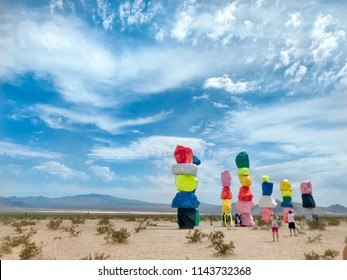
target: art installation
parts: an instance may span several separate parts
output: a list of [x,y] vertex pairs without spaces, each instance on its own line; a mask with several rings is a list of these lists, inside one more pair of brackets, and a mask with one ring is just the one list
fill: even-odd
[[247,153],[243,151],[237,155],[235,161],[238,168],[238,177],[241,184],[238,195],[238,200],[236,203],[237,211],[241,214],[242,226],[255,226],[254,220],[251,214],[251,209],[254,205],[253,199],[253,195],[251,190],[252,180],[250,174],[250,169],[249,158]]
[[231,177],[231,173],[227,170],[226,170],[221,173],[221,178],[222,186],[223,186],[221,194],[222,206],[222,226],[228,226],[228,227],[233,225],[232,214],[231,215],[232,211],[231,212],[232,206],[232,193],[230,188],[232,179]]
[[314,199],[312,195],[312,188],[311,181],[309,180],[305,181],[303,181],[300,186],[300,188],[302,199],[302,205],[305,210],[305,218],[310,221],[317,218],[317,215],[315,214],[313,209],[316,207],[316,204]]
[[280,188],[282,195],[283,201],[281,202],[281,206],[283,209],[283,213],[284,213],[283,217],[283,221],[286,223],[288,223],[288,215],[289,211],[293,209],[292,198],[292,187],[290,183],[287,179],[283,179],[280,184]]
[[178,191],[175,196],[170,207],[177,208],[177,222],[180,229],[193,229],[197,225],[199,225],[199,213],[196,209],[200,204],[195,193],[198,184],[198,180],[196,177],[198,168],[197,167],[200,163],[199,159],[193,155],[193,152],[191,148],[177,145],[174,152],[174,156],[176,160],[176,164],[172,165],[172,172],[175,176],[175,184]]
[[262,195],[260,198],[259,205],[262,209],[262,221],[263,221],[267,224],[271,223],[270,222],[270,218],[273,211],[272,209],[276,207],[277,205],[275,199],[271,197],[273,190],[273,184],[270,180],[269,176],[265,175],[263,176],[262,177]]

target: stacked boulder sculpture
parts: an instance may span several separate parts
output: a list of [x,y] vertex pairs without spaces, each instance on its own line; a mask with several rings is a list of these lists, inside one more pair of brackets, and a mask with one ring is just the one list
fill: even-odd
[[270,222],[270,218],[273,211],[272,209],[276,207],[277,205],[275,199],[271,197],[273,190],[273,184],[270,180],[269,176],[265,175],[263,176],[262,177],[262,195],[260,198],[259,205],[262,209],[262,220],[267,224],[271,223]]
[[315,215],[313,211],[313,210],[316,206],[315,200],[314,199],[312,195],[312,185],[310,180],[306,180],[308,181],[303,181],[300,186],[300,188],[302,199],[302,205],[305,210],[305,218],[309,220],[310,220],[314,219]]
[[233,223],[231,211],[232,207],[232,201],[231,203],[232,197],[232,193],[230,188],[232,179],[231,177],[231,173],[227,170],[226,170],[221,173],[221,178],[222,186],[223,186],[221,194],[222,206],[222,226],[232,226]]
[[238,201],[236,202],[236,206],[238,211],[241,215],[242,222],[241,226],[254,226],[255,223],[251,214],[251,209],[254,205],[253,198],[253,194],[251,190],[252,180],[250,174],[250,169],[249,158],[247,153],[243,151],[239,153],[236,157],[235,161],[238,168],[238,177],[241,184],[238,195]]
[[283,179],[280,184],[280,188],[282,195],[283,200],[281,203],[281,207],[283,208],[283,212],[284,216],[283,215],[283,220],[286,224],[288,221],[288,215],[289,211],[293,209],[292,198],[292,187],[290,182],[286,179]]
[[191,148],[177,145],[174,152],[174,156],[176,160],[176,164],[172,165],[172,172],[175,176],[175,184],[178,191],[172,201],[171,208],[177,208],[177,222],[180,229],[192,229],[198,224],[199,220],[198,213],[197,209],[200,204],[195,193],[198,184],[198,180],[196,177],[198,168],[197,167],[200,163],[199,159],[193,155],[193,152]]

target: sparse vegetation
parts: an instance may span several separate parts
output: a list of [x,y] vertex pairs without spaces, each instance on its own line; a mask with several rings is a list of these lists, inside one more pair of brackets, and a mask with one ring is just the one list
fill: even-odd
[[307,254],[305,253],[304,255],[306,260],[318,260],[322,259],[327,260],[332,260],[336,258],[339,254],[339,252],[333,249],[326,249],[323,255],[320,255],[311,250],[311,252]]
[[94,253],[94,257],[93,258],[91,254],[89,254],[89,255],[85,257],[80,259],[81,260],[106,260],[110,258],[110,255],[106,255],[103,253]]
[[233,252],[235,248],[233,241],[229,242],[230,243],[225,243],[224,238],[224,233],[220,231],[212,231],[208,236],[208,238],[212,245],[214,247],[218,254],[222,254],[233,253]]
[[72,217],[71,221],[73,225],[84,224],[85,224],[85,219],[84,219],[80,217]]
[[186,239],[187,238],[189,242],[194,243],[203,241],[201,240],[209,235],[205,234],[207,233],[204,233],[200,230],[195,229],[192,235],[190,230],[186,235]]
[[309,221],[306,222],[309,229],[312,230],[317,230],[315,229],[321,230],[325,230],[327,225],[327,222],[321,219],[317,220]]
[[25,242],[19,254],[20,259],[23,260],[28,260],[33,258],[38,255],[42,252],[42,247],[37,245],[33,242]]
[[306,260],[318,260],[320,259],[320,255],[316,253],[313,251],[309,252],[311,253],[304,253],[305,259]]
[[75,225],[73,225],[69,227],[63,226],[61,226],[61,230],[66,232],[70,233],[71,236],[75,237],[79,235],[83,231],[75,229],[78,227]]
[[135,232],[137,233],[142,230],[144,230],[148,227],[146,226],[150,223],[148,221],[146,222],[142,220],[143,221],[139,221],[135,228]]
[[308,236],[308,241],[309,243],[313,243],[321,241],[322,234],[318,234],[317,236],[313,238],[309,237]]
[[56,218],[58,219],[51,219],[48,223],[46,227],[49,229],[53,230],[57,230],[60,226],[63,221],[61,218]]
[[112,231],[108,233],[105,237],[106,242],[110,242],[108,241],[111,240],[118,243],[126,243],[131,234],[130,233],[126,228],[121,228],[120,230],[116,230],[112,229]]

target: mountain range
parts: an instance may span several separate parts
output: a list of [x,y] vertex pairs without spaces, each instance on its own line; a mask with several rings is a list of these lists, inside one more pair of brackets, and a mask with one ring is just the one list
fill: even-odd
[[[0,212],[13,212],[54,210],[61,211],[106,211],[129,212],[146,212],[175,213],[176,209],[171,208],[171,204],[144,202],[146,201],[124,199],[108,195],[96,194],[88,194],[84,195],[67,196],[56,198],[50,198],[41,196],[33,197],[18,197],[14,196],[8,197],[0,197]],[[347,215],[347,208],[338,204],[327,207],[317,207],[313,210],[317,215],[328,216],[343,216]],[[198,209],[201,214],[208,214],[219,215],[221,212],[221,205],[214,205],[205,203],[201,203]],[[294,201],[293,206],[297,214],[304,214],[305,210],[300,203],[295,203]],[[252,215],[261,215],[262,209],[256,204],[252,209]],[[283,211],[279,200],[276,200],[278,206],[272,210],[278,214],[282,214]],[[235,214],[237,209],[235,203],[232,204],[233,215]]]

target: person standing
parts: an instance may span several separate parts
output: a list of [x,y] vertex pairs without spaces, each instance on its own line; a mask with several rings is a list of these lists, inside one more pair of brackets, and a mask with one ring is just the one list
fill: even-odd
[[279,241],[278,226],[278,216],[274,213],[272,213],[270,219],[272,230],[273,242],[275,242],[275,235],[276,237],[277,242]]
[[292,230],[294,234],[295,237],[296,235],[296,231],[295,218],[295,214],[293,210],[290,210],[288,213],[288,225],[290,232],[290,236],[292,236]]

